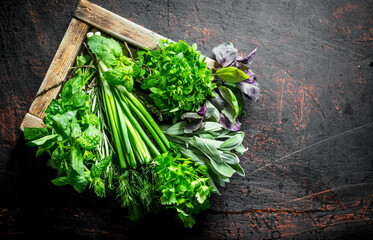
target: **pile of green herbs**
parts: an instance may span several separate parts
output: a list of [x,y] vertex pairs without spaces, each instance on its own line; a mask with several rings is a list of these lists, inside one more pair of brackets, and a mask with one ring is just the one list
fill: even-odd
[[238,156],[248,150],[243,146],[244,132],[240,131],[238,117],[244,115],[244,96],[256,100],[259,87],[248,65],[253,60],[256,50],[244,58],[237,55],[232,43],[223,44],[212,50],[221,66],[215,73],[208,69],[203,55],[198,52],[196,44],[190,46],[182,40],[176,43],[169,40],[160,40],[158,49],[138,51],[135,59],[127,43],[123,44],[113,39],[103,36],[98,32],[87,34],[87,54],[78,56],[73,71],[73,77],[65,83],[58,98],[52,100],[45,113],[44,121],[46,128],[25,128],[24,133],[29,146],[38,146],[37,156],[47,153],[50,157],[48,165],[56,170],[56,178],[51,182],[58,186],[71,185],[76,191],[81,192],[90,186],[99,197],[114,196],[121,206],[126,209],[129,220],[138,220],[145,214],[158,211],[164,208],[176,210],[178,218],[183,222],[185,227],[192,227],[199,212],[210,207],[209,200],[212,193],[220,194],[217,185],[224,186],[235,173],[244,176],[244,171],[240,164]]

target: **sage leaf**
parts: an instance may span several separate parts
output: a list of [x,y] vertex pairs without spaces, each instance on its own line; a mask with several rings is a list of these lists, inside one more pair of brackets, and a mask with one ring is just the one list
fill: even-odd
[[223,144],[219,146],[219,149],[223,151],[229,151],[234,149],[239,146],[242,143],[244,136],[243,132],[242,134],[238,134],[233,136],[226,140]]
[[232,167],[239,175],[244,176],[245,176],[245,173],[241,166],[238,164],[234,164],[229,166]]
[[232,176],[235,172],[235,170],[227,164],[223,162],[219,163],[215,161],[212,160],[211,163],[215,170],[222,175],[228,178],[232,177]]

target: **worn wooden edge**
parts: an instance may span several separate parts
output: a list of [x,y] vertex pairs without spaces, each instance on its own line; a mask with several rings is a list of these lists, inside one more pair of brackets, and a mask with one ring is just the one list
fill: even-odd
[[27,112],[20,126],[20,128],[23,132],[24,128],[31,127],[45,127],[45,125],[42,119],[35,116]]
[[[155,49],[158,47],[158,43],[160,39],[167,39],[167,38],[156,33],[123,17],[120,16],[101,7],[86,0],[80,0],[80,1],[74,14],[75,17],[104,32],[120,40],[125,41],[134,46],[140,48]],[[217,62],[207,57],[206,58],[207,68],[217,69],[220,66]]]
[[[30,121],[30,115],[40,120],[44,119],[45,111],[53,99],[56,98],[60,91],[62,86],[58,84],[65,80],[76,59],[77,54],[81,51],[82,44],[90,27],[87,23],[73,17],[60,44],[49,68],[43,80],[35,98],[30,107],[20,126],[21,130],[23,130],[25,126],[30,127],[41,126],[38,122],[38,120]],[[35,126],[29,124],[35,121]],[[41,96],[37,95],[44,92]]]
[[[77,54],[80,52],[83,42],[90,27],[89,25],[75,18],[73,18],[70,23],[68,28],[61,42],[49,68],[43,81],[39,89],[37,94],[65,80],[71,68],[75,62]],[[48,106],[53,98],[57,96],[62,86],[61,85],[56,87],[49,90],[40,96],[35,99],[32,103],[28,112],[41,119],[44,117],[45,111]]]

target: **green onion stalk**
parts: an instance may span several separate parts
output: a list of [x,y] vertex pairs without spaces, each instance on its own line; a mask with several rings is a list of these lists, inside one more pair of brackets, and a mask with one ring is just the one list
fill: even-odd
[[115,188],[117,197],[122,207],[128,208],[128,216],[130,220],[137,220],[145,213],[153,212],[159,210],[159,203],[158,194],[156,189],[157,175],[155,169],[155,158],[167,152],[170,148],[170,143],[152,116],[132,92],[134,82],[132,78],[134,61],[123,54],[122,47],[116,40],[104,37],[97,33],[88,33],[87,40],[89,50],[95,55],[99,77],[97,91],[97,101],[102,108],[100,119],[104,119],[106,124],[105,126],[110,134],[110,141],[116,154],[117,164],[115,164]]

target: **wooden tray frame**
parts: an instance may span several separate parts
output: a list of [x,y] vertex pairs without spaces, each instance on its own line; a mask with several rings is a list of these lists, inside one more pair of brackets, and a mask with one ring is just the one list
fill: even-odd
[[[119,40],[124,41],[136,48],[140,48],[157,49],[158,40],[166,38],[129,20],[124,18],[86,0],[81,0],[78,5],[73,17],[56,53],[39,89],[36,96],[24,118],[20,127],[22,131],[26,127],[44,127],[43,119],[45,112],[51,101],[57,97],[62,87],[62,83],[68,75],[70,69],[75,62],[76,56],[80,53],[87,34],[91,28],[95,28]],[[218,63],[210,58],[206,58],[207,67],[217,69]],[[41,92],[45,92],[42,95],[38,96]]]

